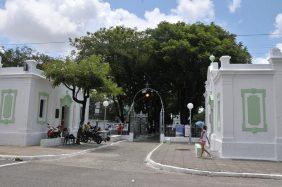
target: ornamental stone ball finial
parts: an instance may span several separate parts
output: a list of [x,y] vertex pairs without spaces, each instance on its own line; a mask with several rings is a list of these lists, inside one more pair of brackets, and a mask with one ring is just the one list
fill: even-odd
[[212,54],[209,58],[212,63],[214,62],[215,58],[216,57]]

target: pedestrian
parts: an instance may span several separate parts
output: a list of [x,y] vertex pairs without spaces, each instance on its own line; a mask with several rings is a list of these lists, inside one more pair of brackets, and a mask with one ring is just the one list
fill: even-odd
[[118,124],[117,129],[118,134],[121,135],[122,135],[123,128],[124,128],[122,124],[120,124],[122,123]]
[[205,145],[208,140],[209,145],[210,143],[210,142],[207,136],[207,127],[205,124],[202,129],[200,140],[201,148],[201,153],[200,157],[202,157],[203,153],[205,152],[210,156],[208,157],[212,158],[211,154],[205,149]]

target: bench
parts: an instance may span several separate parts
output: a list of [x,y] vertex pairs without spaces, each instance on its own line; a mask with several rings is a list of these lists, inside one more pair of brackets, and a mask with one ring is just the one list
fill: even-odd
[[195,146],[195,149],[196,157],[200,157],[201,153],[201,145],[199,143],[195,143],[194,148]]

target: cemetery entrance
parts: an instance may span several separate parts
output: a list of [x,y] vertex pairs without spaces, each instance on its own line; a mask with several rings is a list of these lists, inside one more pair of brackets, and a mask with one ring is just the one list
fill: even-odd
[[[139,140],[143,138],[149,138],[153,136],[158,135],[158,140],[159,138],[161,142],[164,138],[164,107],[162,99],[159,93],[155,89],[149,88],[147,83],[146,87],[138,91],[135,95],[128,114],[130,118],[129,127],[129,134],[133,137],[134,141]],[[151,100],[153,96],[157,96],[159,105],[157,115],[158,120],[154,120],[150,119],[150,111],[147,106],[142,107],[142,101]],[[154,107],[156,106],[151,106]]]

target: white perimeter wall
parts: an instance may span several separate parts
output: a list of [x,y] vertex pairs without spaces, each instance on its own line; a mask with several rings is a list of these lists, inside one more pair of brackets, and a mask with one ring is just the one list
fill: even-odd
[[[47,122],[54,126],[58,126],[61,121],[61,103],[60,99],[66,96],[67,92],[71,97],[71,92],[63,86],[52,88],[51,82],[37,75],[29,74],[24,75],[1,76],[0,81],[0,95],[2,90],[11,89],[17,90],[17,95],[16,100],[14,117],[16,122],[7,124],[0,123],[0,145],[18,145],[22,146],[31,145],[39,145],[41,138],[47,138]],[[71,105],[69,108],[68,122],[70,122],[64,126],[69,128],[70,132],[76,136],[80,120],[80,105],[72,101]],[[39,110],[39,95],[40,91],[49,94],[47,113],[47,120],[43,123],[39,123],[37,119]],[[89,102],[87,103],[85,121],[88,121]],[[59,118],[55,119],[55,110],[59,108]]]
[[[29,99],[31,80],[31,76],[27,75],[25,76],[20,77],[12,76],[1,76],[0,81],[0,94],[2,94],[2,91],[5,90],[10,89],[17,90],[16,103],[15,112],[14,114],[15,120],[13,123],[3,124],[5,123],[0,123],[0,145],[25,145],[26,143],[27,123],[29,115],[27,106],[29,105]],[[4,103],[1,103],[1,107],[2,105]]]
[[[218,70],[213,62],[208,71],[208,79],[206,83],[206,110],[206,119],[209,129],[211,140],[211,148],[218,151],[221,157],[228,158],[250,159],[271,160],[282,160],[282,109],[281,105],[282,99],[281,95],[282,91],[282,58],[270,58],[270,64],[262,65],[239,65],[229,64],[228,60],[224,57],[223,66]],[[248,104],[249,100],[242,98],[250,98],[250,96],[254,96],[259,99],[260,116],[257,124],[253,124],[248,119],[249,115],[246,111],[256,111],[257,107],[251,108],[256,105]],[[211,94],[213,99],[213,106],[209,105],[209,97]],[[208,119],[211,114],[213,116],[212,122]],[[211,112],[210,107],[213,107],[213,115]]]
[[[223,132],[222,143],[222,149],[221,153],[222,157],[241,158],[275,160],[275,134],[273,90],[273,74],[266,75],[260,74],[242,74],[238,75],[223,75],[222,78],[222,108],[221,112],[222,116]],[[243,100],[241,90],[244,89],[254,89],[262,89],[266,91],[265,102],[265,111],[261,111],[262,114],[261,119],[261,123],[264,123],[263,116],[265,112],[265,121],[267,125],[266,131],[258,132],[245,131],[243,128],[243,118],[244,109],[243,108]]]

